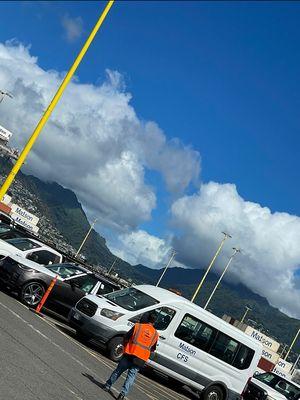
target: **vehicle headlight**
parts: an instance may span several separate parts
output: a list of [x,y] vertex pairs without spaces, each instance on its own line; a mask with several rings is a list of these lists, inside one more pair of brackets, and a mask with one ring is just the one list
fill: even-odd
[[104,316],[105,317],[114,320],[116,320],[125,314],[108,309],[105,309],[105,308],[101,310],[100,315]]
[[28,272],[34,272],[35,270],[31,268],[21,264],[18,264],[18,267],[22,270]]

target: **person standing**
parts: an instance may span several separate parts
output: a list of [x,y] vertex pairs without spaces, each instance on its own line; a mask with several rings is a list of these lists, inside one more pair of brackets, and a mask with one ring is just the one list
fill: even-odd
[[110,391],[111,387],[122,374],[124,372],[128,370],[127,376],[117,400],[123,400],[127,395],[135,380],[137,374],[141,367],[143,367],[146,362],[149,359],[151,352],[155,352],[158,339],[158,334],[153,325],[156,319],[156,314],[152,312],[153,313],[148,313],[143,316],[140,323],[136,323],[128,333],[124,336],[124,354],[118,365],[104,385],[102,390]]

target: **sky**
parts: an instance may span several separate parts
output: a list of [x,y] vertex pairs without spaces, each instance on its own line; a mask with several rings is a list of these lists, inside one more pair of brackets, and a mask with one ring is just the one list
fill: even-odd
[[[300,317],[300,284],[299,273],[300,251],[300,223],[298,150],[300,143],[299,129],[300,83],[298,77],[300,64],[299,33],[300,2],[186,2],[117,1],[49,121],[23,169],[47,181],[55,181],[75,191],[90,219],[98,217],[97,230],[107,238],[108,244],[115,253],[134,264],[140,263],[159,269],[168,259],[172,247],[177,251],[175,265],[191,268],[206,266],[220,243],[223,230],[233,235],[226,242],[213,269],[219,274],[235,246],[242,248],[242,253],[236,257],[226,277],[230,281],[242,282],[252,290],[267,298],[270,303],[291,315]],[[13,145],[22,148],[104,7],[105,2],[16,2],[0,3],[2,19],[0,31],[0,88],[12,92],[15,99],[7,99],[0,105],[0,124],[14,132]]]

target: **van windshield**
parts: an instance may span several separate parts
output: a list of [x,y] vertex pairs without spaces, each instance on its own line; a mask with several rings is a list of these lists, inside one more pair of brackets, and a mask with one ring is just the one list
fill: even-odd
[[132,311],[136,311],[159,303],[159,301],[139,290],[131,287],[105,295],[106,298],[114,303],[127,310]]

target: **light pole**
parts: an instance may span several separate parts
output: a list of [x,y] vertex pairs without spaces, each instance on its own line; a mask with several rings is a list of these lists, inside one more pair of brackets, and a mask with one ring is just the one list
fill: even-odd
[[110,274],[117,260],[117,258],[116,256],[111,266],[108,271],[108,274]]
[[156,285],[158,287],[163,277],[170,265],[174,257],[175,257],[176,253],[174,250],[172,250],[170,258],[164,269],[157,282]]
[[94,226],[98,219],[99,218],[96,218],[91,225],[87,233],[82,242],[75,255],[75,257],[77,257],[86,241],[90,234]]
[[0,103],[2,103],[2,102],[5,97],[6,96],[12,98],[13,98],[13,95],[8,92],[3,92],[5,91],[0,90]]
[[248,306],[245,306],[246,310],[240,322],[244,322],[246,316],[249,311],[252,311],[252,308]]
[[207,301],[204,307],[204,309],[206,309],[212,298],[220,283],[224,276],[227,271],[227,270],[233,259],[238,252],[241,252],[241,250],[237,248],[233,248],[234,251],[223,271],[219,278],[219,279],[216,284]]
[[208,267],[203,277],[193,295],[191,299],[191,302],[195,302],[194,301],[206,278],[215,261],[223,246],[227,238],[231,238],[232,237],[228,234],[224,232],[222,232],[224,236],[217,250]]
[[289,348],[286,355],[285,354],[284,360],[286,360],[288,356],[296,341],[300,332],[300,328],[299,328]]

